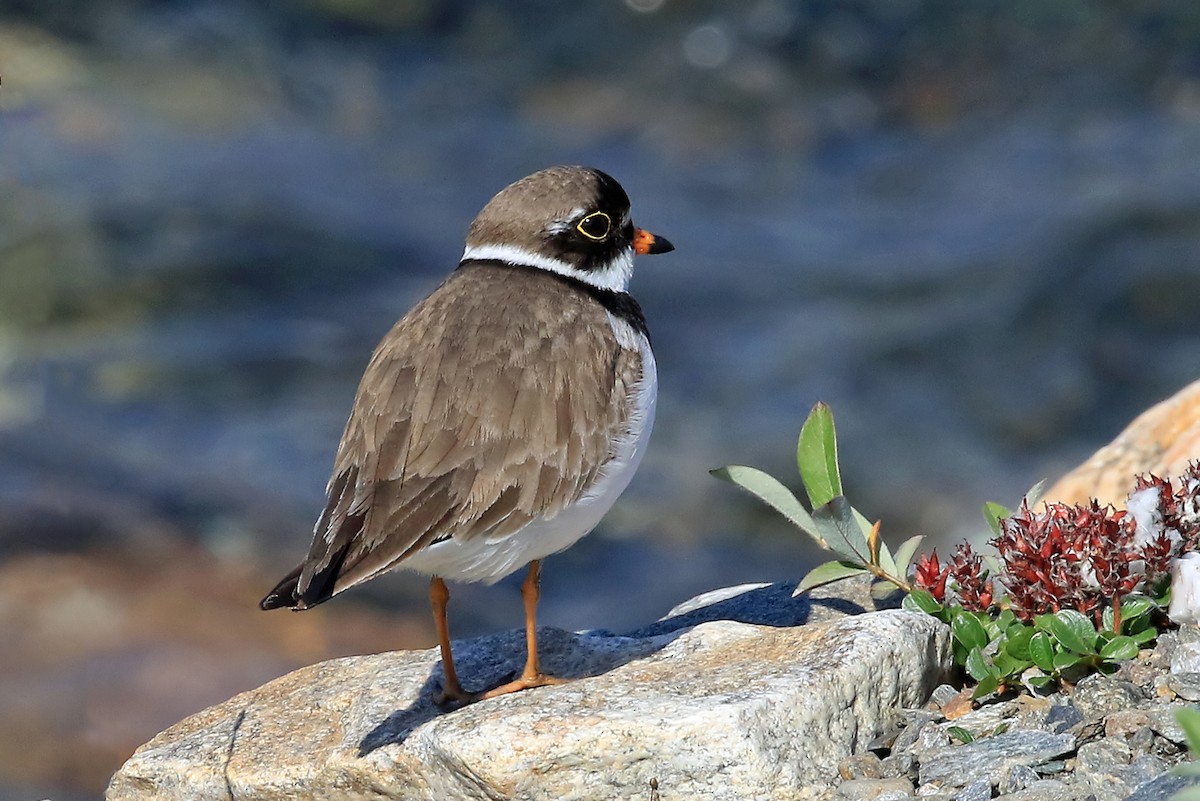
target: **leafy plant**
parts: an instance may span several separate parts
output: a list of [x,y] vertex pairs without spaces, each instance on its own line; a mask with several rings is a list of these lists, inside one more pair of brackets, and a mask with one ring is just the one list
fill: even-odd
[[1158,604],[1143,596],[1128,596],[1125,603],[1125,616],[1118,631],[1111,616],[1106,616],[1099,630],[1088,617],[1071,608],[1040,615],[1029,622],[1021,621],[1012,609],[999,610],[994,614],[988,611],[971,611],[958,604],[943,604],[926,590],[916,588],[904,601],[905,607],[931,614],[950,625],[954,661],[976,682],[973,698],[1001,692],[1019,684],[1036,691],[1058,682],[1074,680],[1092,671],[1111,672],[1120,661],[1135,658],[1140,647],[1158,636],[1151,617]]
[[832,412],[826,403],[818,403],[812,409],[801,430],[797,446],[797,466],[812,510],[811,514],[782,482],[759,469],[740,465],[731,465],[711,471],[712,475],[732,483],[753,495],[781,514],[811,538],[821,548],[830,552],[835,558],[814,568],[802,579],[794,594],[850,576],[870,574],[908,592],[913,588],[906,575],[923,536],[915,536],[905,541],[893,552],[880,536],[880,524],[871,522],[849,504],[843,493],[837,454],[836,434]]
[[1173,558],[1200,545],[1200,463],[1191,464],[1176,486],[1155,476],[1139,478],[1126,513],[1094,501],[1080,505],[1045,503],[1041,512],[1030,509],[1040,485],[1029,492],[1015,513],[993,502],[983,506],[997,558],[984,558],[963,541],[944,564],[935,550],[919,559],[909,579],[910,567],[922,536],[910,537],[893,552],[880,536],[880,527],[852,508],[843,495],[833,417],[828,406],[818,402],[803,425],[797,447],[797,466],[812,510],[811,514],[785,484],[756,468],[734,465],[712,471],[714,475],[737,485],[779,512],[835,557],[807,573],[794,594],[849,576],[869,574],[908,592],[903,605],[937,617],[950,626],[954,660],[975,683],[974,698],[1023,686],[1034,692],[1056,683],[1070,683],[1092,671],[1111,672],[1120,661],[1131,659],[1157,636]]

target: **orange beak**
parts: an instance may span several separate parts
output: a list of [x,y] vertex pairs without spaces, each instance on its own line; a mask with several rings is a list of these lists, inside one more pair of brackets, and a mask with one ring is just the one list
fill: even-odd
[[638,255],[667,253],[674,250],[674,246],[666,239],[636,227],[633,239],[633,249]]

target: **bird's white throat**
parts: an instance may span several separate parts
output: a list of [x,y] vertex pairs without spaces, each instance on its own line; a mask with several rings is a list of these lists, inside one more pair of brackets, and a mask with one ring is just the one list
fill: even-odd
[[623,250],[609,262],[593,270],[581,270],[563,260],[541,254],[536,254],[515,245],[493,245],[467,246],[461,260],[492,260],[518,266],[527,266],[541,269],[578,280],[600,289],[617,292],[627,292],[633,269],[633,248]]

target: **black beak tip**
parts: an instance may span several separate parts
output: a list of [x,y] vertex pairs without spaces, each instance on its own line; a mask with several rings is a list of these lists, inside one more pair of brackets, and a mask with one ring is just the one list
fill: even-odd
[[650,254],[658,254],[667,253],[675,250],[675,246],[668,240],[661,236],[655,235],[653,243],[648,252]]

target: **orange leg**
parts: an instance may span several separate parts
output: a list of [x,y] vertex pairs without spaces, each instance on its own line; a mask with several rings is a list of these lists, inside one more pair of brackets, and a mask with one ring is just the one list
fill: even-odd
[[540,560],[535,560],[530,563],[528,574],[522,585],[522,596],[525,608],[527,657],[526,664],[521,676],[517,679],[482,693],[481,698],[491,698],[529,688],[563,683],[564,680],[544,675],[540,670],[537,647],[536,609],[540,596]]
[[434,701],[439,705],[453,702],[468,703],[477,699],[477,695],[465,692],[459,681],[454,664],[450,641],[446,607],[449,599],[449,589],[440,577],[435,577],[431,580],[430,591],[430,599],[438,635],[445,679],[442,691]]

